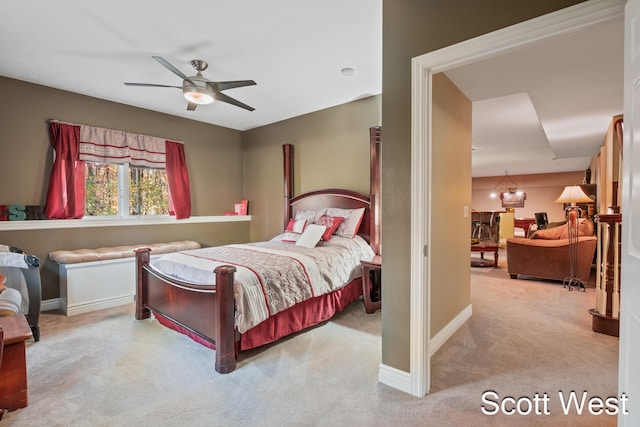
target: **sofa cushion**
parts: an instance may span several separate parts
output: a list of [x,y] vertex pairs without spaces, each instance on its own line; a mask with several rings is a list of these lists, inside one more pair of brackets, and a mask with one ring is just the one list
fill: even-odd
[[[578,221],[578,236],[590,236],[594,234],[594,227],[593,220],[589,218],[580,218]],[[568,227],[562,227],[566,230],[562,238],[568,238]]]
[[531,235],[531,239],[535,239],[556,240],[561,238],[562,234],[566,232],[566,226],[559,226],[557,227],[549,228],[538,230]]
[[[538,230],[532,234],[530,238],[535,239],[544,239],[549,240],[564,239],[568,239],[568,227],[566,224],[555,227]],[[594,233],[594,225],[592,219],[583,218],[578,219],[578,236],[592,236]]]

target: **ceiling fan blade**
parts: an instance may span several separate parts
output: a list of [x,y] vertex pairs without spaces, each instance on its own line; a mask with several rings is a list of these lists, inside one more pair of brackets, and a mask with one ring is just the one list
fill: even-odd
[[189,102],[187,108],[188,111],[195,111],[198,104],[191,102]]
[[252,80],[242,80],[238,81],[234,81],[216,82],[207,82],[213,85],[220,91],[235,88],[256,85],[256,82]]
[[253,111],[256,109],[252,107],[224,94],[220,92],[216,92],[214,95],[215,99],[224,102],[243,108],[249,111]]
[[135,83],[125,82],[124,84],[128,86],[132,86],[151,87],[164,87],[177,88],[182,89],[182,87],[180,86],[163,85],[159,84],[138,83]]
[[196,86],[196,85],[192,80],[179,70],[163,58],[159,56],[152,56],[152,58],[181,78],[189,82],[193,85]]

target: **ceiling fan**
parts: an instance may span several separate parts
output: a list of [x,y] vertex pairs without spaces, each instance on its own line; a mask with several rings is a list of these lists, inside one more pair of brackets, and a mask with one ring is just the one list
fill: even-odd
[[256,85],[256,81],[248,80],[217,82],[210,81],[203,77],[202,73],[208,66],[207,62],[200,60],[192,60],[191,64],[198,73],[194,76],[187,76],[163,58],[159,56],[152,56],[155,60],[178,76],[183,79],[182,86],[175,86],[145,83],[135,83],[125,82],[124,84],[128,86],[159,87],[169,87],[182,89],[184,96],[189,102],[186,110],[193,111],[199,105],[209,104],[216,100],[228,103],[250,111],[256,110],[254,108],[235,99],[221,92],[224,90],[252,85]]

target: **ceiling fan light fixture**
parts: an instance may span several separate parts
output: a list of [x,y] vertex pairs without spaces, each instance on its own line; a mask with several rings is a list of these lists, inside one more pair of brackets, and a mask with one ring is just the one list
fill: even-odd
[[194,103],[200,105],[211,104],[214,100],[213,94],[206,88],[194,86],[183,86],[183,95],[189,102]]

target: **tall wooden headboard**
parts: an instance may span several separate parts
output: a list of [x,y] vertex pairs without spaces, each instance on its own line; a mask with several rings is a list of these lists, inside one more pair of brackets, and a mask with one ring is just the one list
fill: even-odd
[[284,176],[284,226],[286,226],[290,218],[295,217],[296,212],[302,210],[315,210],[325,207],[331,207],[351,209],[365,207],[365,212],[358,233],[368,240],[376,255],[380,253],[381,235],[380,204],[381,200],[380,185],[380,161],[381,127],[377,126],[370,128],[370,194],[364,194],[344,189],[326,189],[309,192],[293,197],[293,144],[283,144]]

